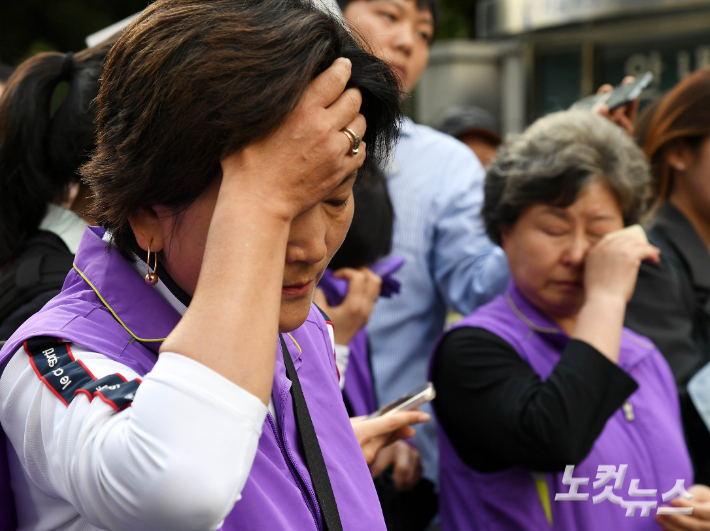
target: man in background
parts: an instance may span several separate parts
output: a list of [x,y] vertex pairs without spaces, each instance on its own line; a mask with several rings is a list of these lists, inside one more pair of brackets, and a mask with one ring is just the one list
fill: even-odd
[[493,159],[502,140],[497,120],[491,113],[480,107],[472,106],[470,107],[454,107],[447,112],[438,128],[442,132],[456,138],[468,146],[474,152],[485,169]]
[[[378,405],[383,405],[426,382],[430,354],[436,340],[443,330],[446,314],[450,308],[466,315],[504,290],[508,277],[507,263],[501,249],[493,245],[485,234],[479,212],[482,205],[484,170],[474,153],[460,142],[431,128],[405,120],[394,159],[387,171],[387,183],[395,214],[392,255],[405,257],[405,265],[395,276],[403,285],[399,296],[378,301],[367,328],[370,339],[372,366]],[[430,46],[436,34],[438,11],[437,0],[338,0],[347,23],[368,42],[373,51],[399,74],[404,92],[410,94],[428,62]],[[421,426],[413,440],[421,454],[424,465],[424,478],[411,493],[410,520],[401,524],[401,529],[424,529],[436,511],[437,502],[438,454],[435,423],[431,422]]]

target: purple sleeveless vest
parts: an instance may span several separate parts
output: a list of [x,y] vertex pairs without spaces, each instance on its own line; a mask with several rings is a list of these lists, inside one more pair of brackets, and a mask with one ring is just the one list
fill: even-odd
[[[61,293],[30,319],[13,335],[0,352],[0,364],[4,363],[27,338],[44,335],[52,336],[76,343],[128,366],[141,375],[148,373],[155,363],[160,345],[180,319],[180,315],[115,251],[107,253],[107,246],[101,239],[104,231],[94,227],[86,229],[75,260],[75,269],[69,273]],[[285,338],[305,396],[321,448],[345,530],[386,531],[382,513],[374,486],[342,401],[329,337],[324,319],[316,308],[312,307],[306,322]],[[303,458],[294,417],[290,386],[283,363],[283,355],[279,345],[273,384],[274,404],[282,434],[279,434],[270,412],[264,424],[255,460],[240,500],[225,520],[223,531],[276,529],[283,530],[323,530],[324,526],[308,472]],[[0,493],[10,481],[6,471],[4,476],[0,476]],[[0,506],[0,531],[3,516],[10,513],[8,508]],[[0,456],[0,474],[6,459],[6,453]],[[122,325],[111,312],[121,319]],[[98,297],[99,292],[107,304]]]
[[[590,478],[588,484],[579,486],[578,493],[590,493],[587,501],[555,501],[555,493],[568,493],[571,487],[562,483],[563,472],[542,474],[538,485],[531,471],[515,467],[495,473],[479,473],[467,467],[460,458],[442,428],[438,426],[440,458],[440,510],[443,530],[550,531],[636,531],[661,529],[654,519],[655,509],[646,517],[642,517],[638,508],[633,517],[625,517],[626,509],[607,500],[595,505],[591,499],[602,492],[604,488],[593,489],[598,465],[628,465],[623,485],[612,492],[627,501],[653,500],[653,497],[635,498],[628,495],[631,480],[640,478],[639,489],[657,489],[658,508],[664,504],[660,495],[672,489],[677,479],[684,479],[686,490],[692,483],[692,467],[683,437],[677,393],[671,372],[663,357],[650,341],[624,328],[618,365],[639,383],[639,388],[629,398],[635,418],[628,422],[621,407],[611,416],[587,458],[574,468],[573,477]],[[452,327],[481,327],[505,339],[544,381],[555,367],[569,339],[556,325],[528,302],[511,281],[506,292]],[[553,523],[548,522],[545,506],[546,496]]]
[[[357,332],[348,345],[350,352],[343,392],[352,407],[355,416],[369,415],[377,409],[373,378],[370,365],[367,330],[363,328]],[[403,266],[405,260],[400,257],[391,257],[369,266],[373,272],[382,277],[382,286],[380,296],[388,298],[400,292],[401,284],[391,276]],[[327,301],[330,306],[337,306],[341,304],[348,291],[348,280],[333,277],[331,270],[327,269],[317,286],[323,290]]]

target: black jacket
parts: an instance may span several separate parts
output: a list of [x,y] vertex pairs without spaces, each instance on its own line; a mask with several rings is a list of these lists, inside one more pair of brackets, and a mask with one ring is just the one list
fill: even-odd
[[60,237],[51,232],[40,230],[35,236],[28,240],[21,254],[0,277],[0,345],[12,335],[16,329],[41,308],[59,292],[66,276],[72,267],[73,255]]
[[694,466],[697,482],[707,484],[710,480],[710,433],[698,414],[687,393],[687,384],[694,374],[710,361],[710,252],[686,217],[669,202],[665,202],[647,229],[649,241],[662,250],[660,264],[642,263],[635,291],[627,309],[625,323],[627,327],[651,339],[666,358],[674,375],[679,392],[685,435]]
[[437,349],[432,377],[437,393],[434,404],[437,417],[461,459],[474,470],[485,473],[503,470],[515,466],[542,472],[562,472],[568,464],[578,464],[587,456],[609,419],[638,387],[637,383],[623,370],[586,342],[574,339],[570,340],[550,375],[544,381],[508,342],[488,330],[472,327],[460,327],[446,334]]

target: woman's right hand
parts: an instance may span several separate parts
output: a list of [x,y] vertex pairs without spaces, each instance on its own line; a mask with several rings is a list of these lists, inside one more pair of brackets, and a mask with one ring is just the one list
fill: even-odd
[[312,82],[298,105],[281,126],[270,136],[252,143],[222,160],[223,186],[234,186],[238,195],[268,206],[278,216],[288,220],[309,209],[362,165],[365,158],[365,144],[361,143],[358,155],[350,155],[350,140],[342,131],[346,126],[362,138],[366,129],[365,117],[359,112],[362,101],[360,90],[353,88],[344,90],[350,77],[352,65],[349,59],[339,58]]
[[356,156],[350,155],[350,140],[341,130],[346,126],[362,137],[365,131],[365,118],[360,114],[361,94],[357,89],[344,90],[351,73],[351,61],[340,58],[312,82],[299,103],[281,126],[266,138],[257,140],[221,160],[222,178],[215,198],[210,189],[201,196],[204,202],[216,201],[210,218],[205,223],[204,212],[195,216],[195,224],[201,227],[208,226],[206,241],[195,247],[193,254],[203,253],[201,264],[194,264],[188,274],[200,273],[189,310],[161,346],[162,351],[176,352],[204,364],[257,397],[267,406],[270,399],[276,353],[286,249],[292,220],[324,199],[326,195],[360,167],[364,160],[364,147]]
[[624,234],[612,239],[603,238],[589,250],[585,263],[584,281],[586,300],[598,298],[623,299],[624,305],[628,302],[633,294],[640,265],[643,260],[649,260],[657,264],[660,258],[660,250],[652,245],[630,234]]

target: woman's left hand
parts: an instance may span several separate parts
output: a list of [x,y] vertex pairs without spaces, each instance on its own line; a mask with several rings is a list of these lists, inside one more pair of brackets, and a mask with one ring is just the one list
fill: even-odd
[[592,246],[587,255],[584,266],[584,283],[586,298],[585,304],[596,299],[613,300],[627,304],[633,295],[640,266],[643,260],[648,260],[656,264],[660,259],[660,250],[651,244],[627,233],[612,239],[602,239]]
[[692,500],[686,500],[679,497],[670,501],[670,505],[674,507],[693,507],[692,515],[657,515],[656,519],[666,531],[710,531],[710,487],[703,485],[694,485],[687,491],[694,496]]
[[341,304],[334,307],[329,306],[324,295],[321,290],[317,289],[314,295],[314,301],[330,318],[333,323],[335,344],[347,345],[359,330],[367,324],[380,293],[382,282],[381,278],[365,266],[359,269],[343,268],[334,272],[334,277],[348,280],[348,292]]
[[[601,115],[607,118],[625,130],[628,135],[632,137],[634,133],[634,122],[638,113],[639,103],[638,98],[625,105],[610,111],[606,105],[601,105],[597,112]],[[598,89],[597,93],[601,94],[613,91],[613,87],[609,84],[605,84]],[[632,76],[627,76],[622,80],[622,86],[631,83],[636,79]]]
[[423,472],[423,468],[419,452],[407,443],[402,441],[398,441],[381,449],[370,466],[371,475],[374,479],[391,465],[393,466],[393,470],[392,474],[395,485],[398,491],[407,491],[412,489],[419,481]]
[[584,279],[585,301],[577,317],[571,337],[586,342],[614,363],[618,362],[620,343],[626,306],[634,291],[640,265],[643,260],[649,260],[656,264],[659,260],[660,250],[652,245],[630,234],[626,233],[612,239],[601,239],[589,249],[584,264]]

